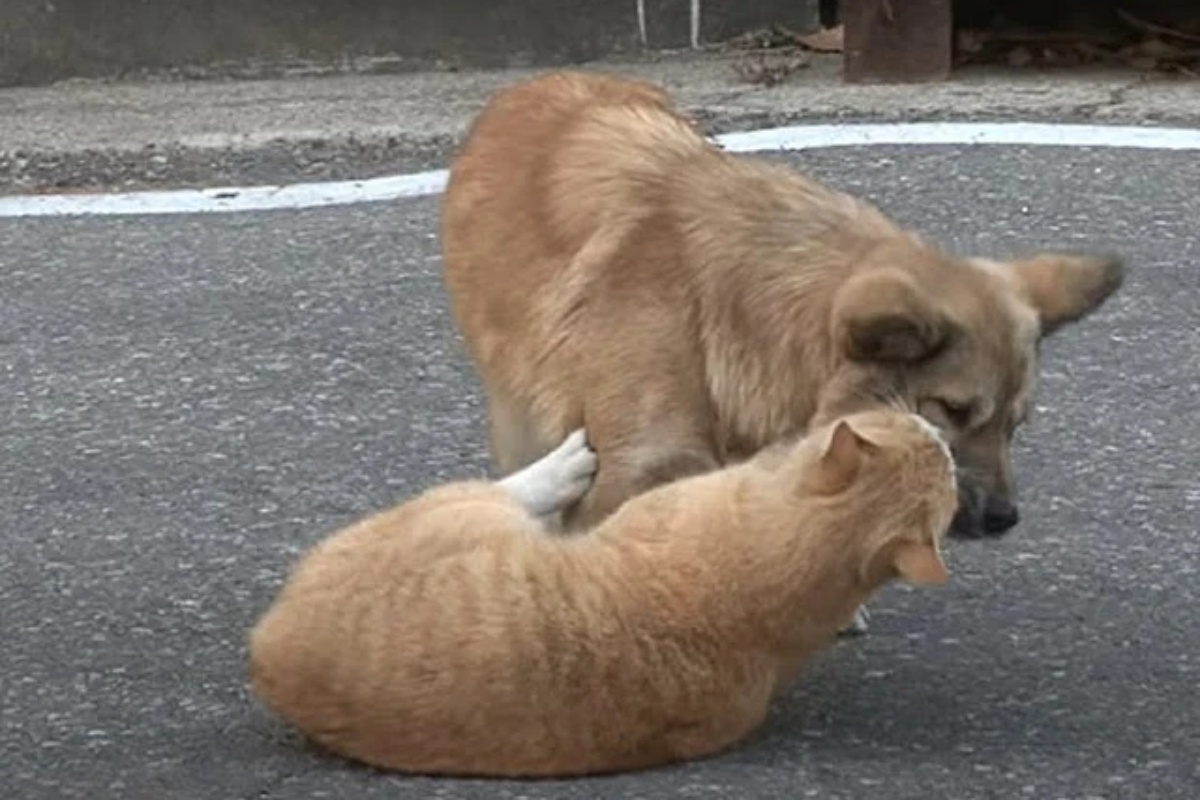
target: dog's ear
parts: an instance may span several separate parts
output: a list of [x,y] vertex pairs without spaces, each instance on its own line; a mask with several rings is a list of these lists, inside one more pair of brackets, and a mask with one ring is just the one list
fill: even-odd
[[859,361],[912,363],[928,359],[942,350],[960,329],[934,303],[927,293],[923,293],[909,276],[897,270],[884,269],[870,271],[851,278],[837,293],[834,301],[832,319],[834,340],[848,359]]
[[1011,273],[1019,295],[1036,313],[1039,318],[1042,336],[1047,336],[1066,324],[1079,320],[1099,308],[1123,283],[1125,271],[1123,261],[1116,255],[1080,255],[1047,253],[1010,264]]
[[847,490],[857,476],[867,449],[874,447],[872,443],[853,428],[851,424],[844,419],[839,419],[833,425],[818,463],[814,489],[821,495],[835,495]]
[[948,579],[948,573],[942,557],[932,542],[918,542],[909,540],[899,542],[892,553],[893,563],[900,578],[909,584],[920,586],[944,584]]

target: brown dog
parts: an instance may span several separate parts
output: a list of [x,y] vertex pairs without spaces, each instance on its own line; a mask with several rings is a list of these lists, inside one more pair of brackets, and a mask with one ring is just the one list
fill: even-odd
[[563,521],[570,527],[594,524],[633,495],[667,481],[748,457],[770,443],[840,415],[901,399],[944,429],[960,466],[960,507],[952,532],[960,536],[1000,535],[1018,522],[1010,460],[1011,437],[1032,406],[1040,339],[1097,309],[1122,283],[1123,267],[1116,257],[1049,253],[1010,263],[955,257],[896,225],[870,204],[815,183],[787,167],[724,152],[701,136],[654,85],[598,74],[558,72],[498,92],[474,123],[452,170],[443,203],[444,278],[454,314],[487,395],[491,452],[498,468],[507,474],[549,452],[569,431],[585,424],[601,465],[594,487]]

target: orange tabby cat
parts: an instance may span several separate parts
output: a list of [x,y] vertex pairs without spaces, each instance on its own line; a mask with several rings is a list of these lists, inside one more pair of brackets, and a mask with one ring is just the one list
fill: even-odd
[[957,507],[953,461],[936,431],[919,417],[898,411],[873,411],[845,417],[793,444],[767,450],[750,462],[665,485],[634,498],[592,532],[571,537],[548,535],[536,518],[565,507],[585,492],[597,464],[580,430],[549,455],[500,482],[453,482],[358,523],[317,545],[293,570],[277,600],[249,636],[252,687],[266,705],[332,751],[379,767],[429,774],[508,776],[560,776],[634,769],[713,754],[744,738],[761,724],[772,698],[878,588],[895,576],[914,584],[942,583],[947,576],[938,545]]

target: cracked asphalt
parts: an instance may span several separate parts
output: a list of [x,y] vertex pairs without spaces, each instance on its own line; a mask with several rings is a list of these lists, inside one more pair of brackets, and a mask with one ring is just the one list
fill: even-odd
[[305,211],[138,218],[0,220],[0,709],[0,784],[13,799],[448,798],[1037,798],[1193,798],[1200,794],[1200,533],[1200,244],[1200,163],[1195,154],[993,147],[874,147],[805,153],[786,158],[833,184],[864,194],[902,220],[960,250],[1002,255],[1047,246],[1119,250],[1130,259],[1128,284],[1098,315],[1047,342],[1035,420],[1020,435],[1017,458],[1025,521],[1001,542],[955,542],[948,555],[954,578],[940,591],[887,590],[873,605],[873,630],[830,649],[778,704],[760,734],[724,756],[666,769],[592,780],[530,783],[433,780],[381,774],[317,753],[252,701],[245,687],[244,636],[301,550],[347,522],[437,482],[485,471],[481,400],[452,328],[438,277],[435,202],[430,199]]

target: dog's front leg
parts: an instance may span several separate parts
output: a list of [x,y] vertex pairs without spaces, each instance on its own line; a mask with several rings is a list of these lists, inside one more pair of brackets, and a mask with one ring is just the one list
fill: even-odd
[[598,356],[588,375],[577,378],[584,390],[580,420],[599,459],[595,483],[581,501],[563,514],[563,524],[567,530],[587,529],[601,522],[632,497],[685,476],[711,471],[721,465],[713,440],[713,414],[701,364],[691,345],[654,317],[653,309],[617,309],[612,316],[640,329],[639,337],[656,344],[630,348],[617,347]]
[[659,445],[647,445],[608,450],[600,453],[598,470],[592,487],[577,505],[567,511],[564,517],[564,526],[569,529],[585,529],[594,526],[616,510],[628,499],[661,485],[689,476],[717,469],[720,465],[715,456],[705,447],[698,445],[666,449]]

